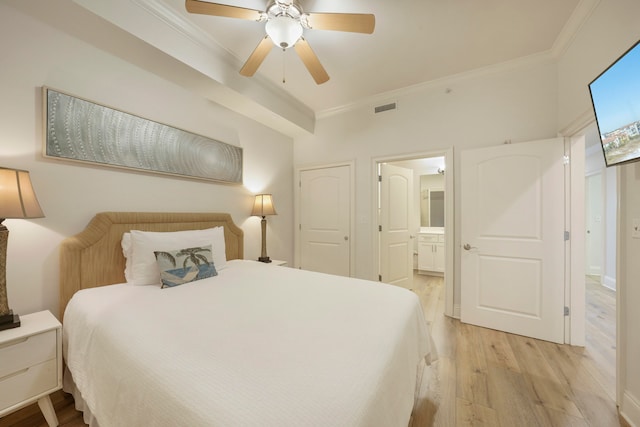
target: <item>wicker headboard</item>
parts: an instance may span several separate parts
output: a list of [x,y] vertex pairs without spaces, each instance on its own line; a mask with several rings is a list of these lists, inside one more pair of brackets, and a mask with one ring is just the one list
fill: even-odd
[[129,212],[103,212],[95,215],[83,232],[63,240],[60,250],[60,318],[62,318],[67,304],[75,292],[81,289],[126,282],[124,276],[125,260],[122,252],[121,241],[123,233],[133,230],[152,231],[177,231],[209,228],[219,226],[224,227],[225,245],[227,259],[243,259],[243,231],[233,223],[231,216],[226,213],[151,213]]

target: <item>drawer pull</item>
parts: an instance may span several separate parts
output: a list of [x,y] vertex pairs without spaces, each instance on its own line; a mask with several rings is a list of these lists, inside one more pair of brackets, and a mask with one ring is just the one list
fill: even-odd
[[24,368],[24,369],[14,372],[1,378],[0,377],[0,382],[4,381],[9,378],[23,374],[29,370],[29,368]]
[[29,337],[24,337],[19,339],[18,339],[0,344],[0,349],[22,343],[28,341]]

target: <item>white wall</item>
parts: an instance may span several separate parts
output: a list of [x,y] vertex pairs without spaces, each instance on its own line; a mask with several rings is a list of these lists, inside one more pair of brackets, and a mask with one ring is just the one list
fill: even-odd
[[[245,232],[245,258],[256,259],[260,253],[260,218],[249,216],[253,194],[262,191],[272,192],[279,216],[269,217],[268,248],[270,257],[292,261],[293,235],[293,193],[292,140],[268,128],[212,103],[193,91],[180,88],[181,80],[194,79],[192,85],[202,91],[208,90],[205,83],[182,65],[105,25],[98,22],[66,23],[57,28],[0,2],[0,52],[2,59],[0,70],[0,118],[0,166],[29,170],[46,218],[30,220],[5,220],[10,233],[7,261],[8,292],[10,307],[20,314],[46,309],[58,314],[58,247],[62,239],[81,231],[96,212],[109,210],[122,211],[202,211],[229,212]],[[242,147],[244,160],[244,185],[231,185],[63,162],[42,157],[42,117],[40,88],[44,85],[150,119]],[[125,58],[137,58],[137,63],[132,63]],[[114,47],[105,50],[101,42]],[[87,30],[87,38],[80,37]]]
[[[297,138],[294,145],[294,161],[297,166],[356,160],[356,223],[355,238],[356,277],[374,279],[378,273],[373,270],[373,246],[375,242],[373,232],[372,202],[373,159],[388,156],[441,151],[454,147],[454,183],[459,181],[458,162],[460,149],[501,144],[506,140],[518,142],[555,137],[557,128],[556,68],[554,64],[539,62],[479,76],[458,79],[445,86],[427,87],[420,91],[396,99],[399,109],[373,115],[374,105],[318,120],[314,136]],[[447,225],[447,233],[459,229],[461,212],[457,212],[453,227]],[[459,275],[455,274],[455,302],[459,303]],[[459,256],[455,255],[455,271],[459,271]],[[456,235],[455,247],[460,244]],[[457,193],[454,202],[459,202]]]
[[[587,85],[591,81],[640,38],[640,3],[636,0],[601,0],[588,21],[583,25],[570,46],[559,61],[559,120],[560,128],[568,126],[589,111],[591,107]],[[640,335],[636,332],[640,321],[640,312],[637,308],[640,304],[640,263],[640,239],[630,239],[632,217],[640,218],[640,165],[632,164],[621,167],[620,191],[620,214],[618,254],[619,269],[617,279],[619,322],[618,337],[620,344],[617,348],[620,373],[618,377],[620,409],[634,425],[640,426],[640,366],[637,362],[640,358]]]

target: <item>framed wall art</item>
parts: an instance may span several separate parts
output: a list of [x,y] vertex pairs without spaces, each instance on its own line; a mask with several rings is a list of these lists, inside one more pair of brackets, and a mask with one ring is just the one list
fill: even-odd
[[43,86],[43,97],[46,123],[45,130],[44,157],[82,162],[114,167],[238,184],[242,183],[242,148],[169,126],[66,94]]

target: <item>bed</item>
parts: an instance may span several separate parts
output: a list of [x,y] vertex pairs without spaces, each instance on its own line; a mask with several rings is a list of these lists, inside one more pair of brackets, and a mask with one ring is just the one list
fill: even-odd
[[[66,365],[64,381],[65,390],[72,393],[88,425],[95,426],[294,426],[405,427],[409,424],[422,367],[435,356],[419,300],[414,293],[395,286],[243,260],[243,233],[226,213],[142,213],[108,212],[97,214],[82,233],[65,240],[61,246],[61,312],[63,316],[63,351]],[[132,259],[140,259],[140,239],[162,232],[160,239],[196,230],[198,237],[215,228],[224,239],[198,249],[213,252],[215,275],[178,286],[161,287],[159,283],[140,285],[132,275]],[[130,255],[122,240],[125,233],[137,249]],[[164,247],[154,252],[164,254],[170,248]]]

